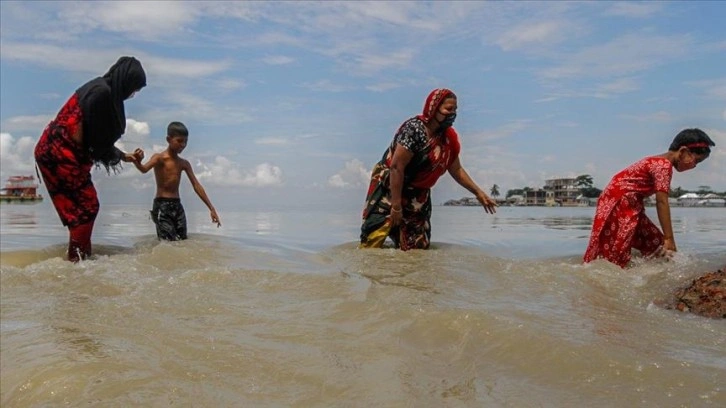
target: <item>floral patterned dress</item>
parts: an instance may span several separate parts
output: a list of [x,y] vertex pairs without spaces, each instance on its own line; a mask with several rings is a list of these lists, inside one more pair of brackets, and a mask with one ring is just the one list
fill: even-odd
[[52,201],[64,226],[75,227],[82,224],[93,223],[99,211],[99,202],[96,190],[92,182],[91,172],[93,161],[87,150],[72,140],[72,136],[82,131],[83,116],[77,94],[73,94],[54,119],[45,129],[36,146],[34,152],[37,165]]
[[[430,195],[431,188],[446,171],[458,156],[460,149],[458,135],[452,127],[435,137],[427,138],[425,124],[418,116],[404,122],[397,132],[391,144],[381,159],[373,168],[371,180],[366,199],[361,230],[361,247],[381,247],[388,236],[392,239],[395,246],[403,250],[418,248],[425,249],[429,247],[431,231],[430,219],[432,206]],[[402,224],[395,228],[390,228],[390,214],[391,210],[389,176],[393,153],[398,143],[414,154],[405,170],[402,192]]]
[[647,157],[631,165],[614,176],[599,198],[589,243],[584,256],[584,262],[590,262],[601,257],[622,267],[626,266],[630,261],[632,248],[638,249],[645,256],[653,254],[663,243],[663,234],[645,214],[644,199],[658,192],[669,192],[673,169],[670,161],[662,157]]

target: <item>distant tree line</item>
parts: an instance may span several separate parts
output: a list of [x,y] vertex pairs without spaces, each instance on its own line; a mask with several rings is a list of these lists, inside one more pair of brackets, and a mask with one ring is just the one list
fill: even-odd
[[[590,198],[598,198],[603,191],[593,185],[593,178],[587,174],[575,177],[575,186],[579,188],[580,193],[583,197]],[[669,195],[672,198],[677,198],[688,193],[695,193],[701,195],[713,193],[726,199],[726,191],[720,193],[713,191],[711,187],[707,185],[700,185],[696,191],[686,190],[679,186],[670,190]],[[444,205],[478,206],[479,204],[477,200],[473,198],[465,198],[458,200],[450,200],[444,203]],[[508,199],[514,195],[526,196],[526,192],[536,190],[535,188],[529,187],[520,188],[507,190],[505,198]],[[500,195],[500,187],[495,183],[490,190],[490,196],[496,200]],[[547,190],[550,188],[544,185],[543,190]]]
[[726,191],[720,193],[713,190],[710,186],[706,185],[700,185],[697,190],[687,190],[683,189],[679,186],[670,190],[669,197],[676,198],[688,193],[695,193],[700,195],[713,194],[726,197]]
[[[593,179],[590,175],[586,174],[575,177],[575,186],[579,188],[579,190],[583,197],[592,198],[598,198],[602,192],[602,190],[594,186]],[[707,185],[700,185],[696,191],[682,189],[680,186],[671,189],[669,196],[673,198],[679,197],[687,193],[695,193],[701,195],[712,193],[722,196],[726,196],[726,191],[720,193],[713,191],[711,187]],[[525,196],[528,191],[532,191],[537,189],[529,187],[520,188],[507,190],[506,198],[516,195],[520,195]],[[499,188],[497,184],[494,184],[491,191],[493,197],[499,196]],[[548,186],[544,186],[543,189],[547,190]]]

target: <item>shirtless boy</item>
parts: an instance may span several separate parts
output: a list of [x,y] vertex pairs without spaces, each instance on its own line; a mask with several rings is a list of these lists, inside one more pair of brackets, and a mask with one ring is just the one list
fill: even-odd
[[[188,137],[188,130],[182,122],[173,122],[168,125],[166,139],[168,143],[167,149],[160,153],[156,153],[143,165],[140,160],[133,162],[140,172],[146,173],[153,168],[157,187],[151,217],[156,226],[157,235],[160,240],[167,240],[171,241],[187,239],[187,230],[185,212],[180,200],[179,189],[182,170],[186,173],[196,193],[209,209],[212,222],[221,227],[219,218],[204,189],[195,176],[190,163],[179,155],[187,145]],[[143,159],[143,151],[137,149],[134,154]]]

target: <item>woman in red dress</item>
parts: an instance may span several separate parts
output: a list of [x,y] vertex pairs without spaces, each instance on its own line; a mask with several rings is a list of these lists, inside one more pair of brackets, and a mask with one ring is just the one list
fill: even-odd
[[[643,256],[664,255],[676,251],[668,201],[673,168],[680,172],[691,170],[710,155],[710,147],[715,145],[708,135],[699,129],[685,129],[676,136],[666,153],[645,158],[631,165],[614,176],[599,198],[589,243],[584,256],[584,262],[590,262],[601,257],[624,268],[630,261],[632,248],[638,249]],[[655,194],[657,213],[662,233],[645,214],[644,199]]]
[[387,237],[391,238],[395,246],[403,250],[429,248],[431,229],[430,220],[432,207],[430,193],[431,189],[442,175],[448,171],[455,181],[475,195],[487,213],[494,214],[496,204],[470,177],[461,164],[459,158],[460,145],[457,133],[452,126],[456,117],[457,105],[456,95],[448,89],[435,89],[429,94],[421,114],[407,120],[400,126],[388,148],[373,170],[364,208],[360,239],[362,248],[377,248],[382,246]]
[[146,85],[145,73],[139,61],[132,57],[121,57],[104,76],[93,79],[76,90],[57,115],[46,127],[35,148],[36,163],[49,194],[63,224],[69,228],[68,259],[74,262],[91,255],[91,236],[95,219],[99,210],[99,203],[96,191],[91,179],[91,170],[94,163],[116,171],[121,161],[132,162],[141,158],[121,151],[113,145],[125,131],[126,123],[124,101]]

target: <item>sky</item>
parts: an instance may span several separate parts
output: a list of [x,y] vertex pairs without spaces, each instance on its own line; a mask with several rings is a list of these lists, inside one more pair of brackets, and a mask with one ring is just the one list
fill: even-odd
[[[555,2],[468,1],[464,2],[229,2],[85,2],[1,1],[0,12],[0,177],[34,173],[33,149],[43,129],[78,86],[104,73],[123,54],[137,57],[147,72],[147,86],[126,104],[127,130],[117,145],[123,150],[144,149],[147,157],[164,149],[167,123],[181,120],[190,130],[189,144],[183,154],[215,204],[226,206],[281,204],[305,206],[364,202],[371,169],[381,157],[401,122],[419,113],[430,90],[444,86],[458,95],[458,115],[454,126],[461,137],[461,164],[487,193],[495,183],[503,196],[509,189],[544,186],[546,179],[591,174],[596,187],[603,188],[615,173],[643,157],[666,152],[674,136],[683,128],[700,127],[717,143],[711,157],[690,172],[674,173],[672,186],[695,190],[704,185],[722,193],[726,187],[726,2]],[[102,202],[151,202],[155,193],[153,176],[126,165],[120,174],[110,175],[99,169],[93,174]],[[471,195],[445,174],[433,189],[434,204]],[[186,179],[182,180],[182,202],[200,204]]]

